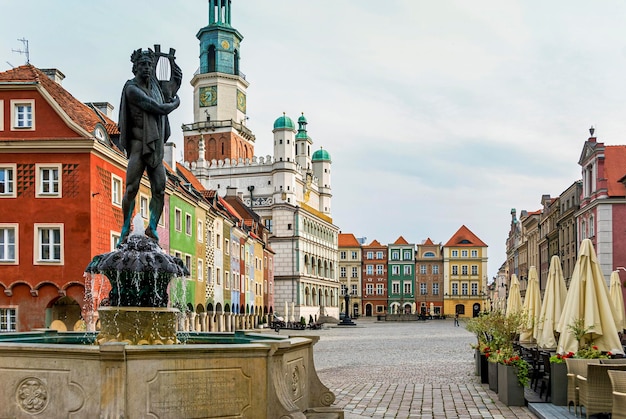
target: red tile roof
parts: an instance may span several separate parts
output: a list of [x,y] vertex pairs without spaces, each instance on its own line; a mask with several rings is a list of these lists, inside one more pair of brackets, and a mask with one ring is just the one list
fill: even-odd
[[424,241],[423,245],[434,245],[434,244],[430,238],[428,238]]
[[410,244],[402,237],[404,236],[401,236],[392,244],[397,245],[406,245]]
[[605,166],[605,178],[607,179],[608,193],[609,197],[622,197],[626,196],[626,186],[619,181],[626,175],[626,146],[622,145],[616,146],[605,146],[605,158],[604,162]]
[[360,244],[354,235],[355,234],[349,233],[339,233],[338,240],[338,247],[360,247]]
[[97,123],[103,124],[109,134],[118,134],[117,124],[105,115],[100,112],[96,112],[91,108],[75,98],[59,84],[51,79],[44,72],[29,64],[11,69],[5,72],[0,73],[0,83],[20,82],[18,83],[30,82],[36,85],[41,89],[48,93],[53,99],[63,110],[72,121],[88,132],[93,132]]
[[205,189],[204,187],[198,179],[183,165],[179,163],[176,163],[176,168],[185,179],[198,191],[202,191]]
[[447,247],[489,247],[464,225],[462,225],[459,229],[450,239],[444,246]]
[[385,247],[382,244],[375,239],[368,245],[363,246],[365,247]]

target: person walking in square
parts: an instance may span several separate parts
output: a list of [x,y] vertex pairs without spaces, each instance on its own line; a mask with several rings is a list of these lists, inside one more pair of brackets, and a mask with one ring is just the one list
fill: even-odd
[[454,326],[460,326],[459,323],[459,313],[457,313],[459,312],[455,313],[454,322]]

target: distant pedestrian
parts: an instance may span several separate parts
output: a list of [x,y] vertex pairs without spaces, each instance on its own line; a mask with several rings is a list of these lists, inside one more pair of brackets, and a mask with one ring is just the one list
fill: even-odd
[[454,320],[454,326],[459,326],[459,315],[458,311],[455,315]]

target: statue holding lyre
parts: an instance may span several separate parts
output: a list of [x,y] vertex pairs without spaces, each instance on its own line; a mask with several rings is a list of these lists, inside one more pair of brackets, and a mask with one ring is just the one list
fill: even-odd
[[[180,102],[177,93],[182,83],[182,71],[175,62],[175,50],[171,48],[167,54],[161,52],[160,45],[155,45],[155,51],[138,49],[131,54],[132,70],[135,77],[127,81],[122,92],[119,117],[120,145],[125,150],[129,160],[126,175],[126,188],[122,203],[122,208],[124,220],[121,233],[120,243],[125,241],[130,231],[131,221],[142,175],[146,172],[150,181],[151,192],[149,224],[145,234],[158,242],[157,226],[163,210],[166,176],[163,164],[164,144],[170,136],[170,128],[167,115],[179,106]],[[157,73],[157,65],[171,74],[167,80],[159,80]]]

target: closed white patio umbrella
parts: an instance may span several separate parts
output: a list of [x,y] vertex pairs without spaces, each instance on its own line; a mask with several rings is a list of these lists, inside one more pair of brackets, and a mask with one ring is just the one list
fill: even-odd
[[576,352],[580,347],[571,328],[578,320],[586,331],[581,340],[580,345],[585,345],[592,341],[601,351],[610,351],[614,353],[624,353],[620,342],[612,312],[608,288],[596,256],[592,243],[589,239],[584,239],[581,244],[577,261],[574,270],[562,313],[557,329],[560,334],[557,349],[558,353]]
[[520,291],[520,286],[519,281],[516,274],[512,274],[511,277],[509,293],[506,304],[506,310],[505,314],[508,316],[522,311],[522,303]]
[[625,311],[624,300],[621,283],[618,271],[612,271],[610,278],[610,285],[609,291],[610,299],[613,305],[613,312],[614,318],[618,332],[622,332],[626,327],[626,316]]
[[536,338],[538,347],[546,349],[551,348],[556,348],[557,342],[555,335],[556,328],[561,316],[566,297],[567,291],[559,257],[555,255],[551,260],[544,296],[540,312]]
[[541,301],[538,276],[535,266],[531,266],[528,273],[528,284],[522,310],[524,320],[522,326],[520,334],[520,342],[527,342],[532,343],[536,341],[537,330],[537,326],[539,319],[541,307]]

